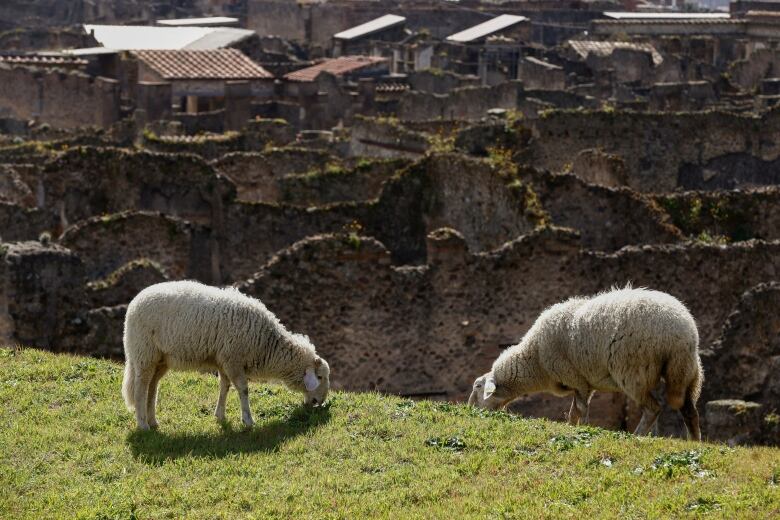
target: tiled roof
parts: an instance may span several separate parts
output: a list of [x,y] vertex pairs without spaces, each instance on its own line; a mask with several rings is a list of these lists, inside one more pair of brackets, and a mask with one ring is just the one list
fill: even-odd
[[587,56],[591,53],[603,57],[611,55],[615,49],[628,49],[649,52],[652,56],[654,65],[658,65],[663,62],[663,58],[659,52],[650,44],[646,43],[618,42],[593,41],[577,40],[569,40],[569,43],[574,51],[583,59],[587,59]]
[[739,25],[744,24],[744,20],[726,18],[682,19],[648,19],[629,19],[593,20],[593,24],[607,26],[646,25],[650,26],[654,25],[663,26],[671,25],[688,26],[692,25],[713,26],[718,26]]
[[352,40],[357,38],[364,37],[389,28],[394,27],[405,22],[407,18],[400,16],[388,14],[336,34],[335,33],[334,38],[344,40]]
[[530,20],[526,17],[507,14],[504,14],[477,25],[447,37],[446,40],[461,43],[466,43],[474,41],[490,35],[522,22]]
[[376,93],[397,93],[404,92],[410,89],[410,85],[405,83],[395,82],[388,82],[384,83],[379,83],[376,87]]
[[268,79],[274,77],[269,72],[236,49],[219,49],[215,50],[156,50],[134,51],[133,55],[158,74],[164,79],[172,80],[177,79],[208,79],[231,80]]
[[284,78],[289,81],[306,82],[314,81],[317,76],[322,72],[327,72],[339,76],[381,63],[386,62],[387,58],[362,56],[346,56],[338,58],[329,59],[315,65],[286,74]]
[[87,61],[83,59],[78,59],[69,57],[55,56],[23,55],[0,55],[0,62],[15,65],[41,66],[45,67],[50,66],[76,66],[87,65]]

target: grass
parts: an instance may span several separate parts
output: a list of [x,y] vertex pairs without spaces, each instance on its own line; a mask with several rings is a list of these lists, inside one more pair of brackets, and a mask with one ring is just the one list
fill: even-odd
[[374,394],[333,393],[329,407],[309,413],[299,406],[301,397],[278,387],[253,385],[250,397],[257,425],[249,431],[241,429],[236,394],[230,393],[227,424],[220,426],[211,415],[217,393],[217,379],[208,375],[173,373],[162,379],[158,432],[138,432],[119,395],[122,365],[105,361],[26,350],[0,349],[0,518],[87,518],[91,519],[170,518],[582,518],[775,517],[780,513],[780,450],[768,448],[730,448],[678,440],[638,438],[622,433],[480,411],[451,403],[417,402]]

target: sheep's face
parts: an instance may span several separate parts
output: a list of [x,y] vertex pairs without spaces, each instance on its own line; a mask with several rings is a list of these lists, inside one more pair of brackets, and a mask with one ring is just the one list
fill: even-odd
[[305,390],[304,404],[308,406],[320,406],[325,403],[329,389],[329,366],[327,362],[321,358],[317,357],[311,367],[306,368],[303,377],[303,383]]
[[505,391],[496,385],[495,376],[490,372],[477,378],[473,385],[472,392],[468,401],[470,405],[485,409],[494,410],[501,409],[508,403],[509,399],[504,395]]

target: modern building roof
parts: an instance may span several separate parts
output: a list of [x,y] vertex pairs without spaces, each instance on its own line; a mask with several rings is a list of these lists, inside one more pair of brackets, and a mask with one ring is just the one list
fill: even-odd
[[289,81],[302,82],[313,82],[320,73],[325,72],[338,76],[376,65],[387,61],[387,58],[362,56],[346,56],[337,58],[325,60],[315,65],[286,74],[284,78]]
[[133,55],[166,80],[192,80],[199,79],[232,80],[270,79],[274,77],[261,66],[253,61],[237,49],[217,49],[215,50],[151,50],[133,51]]
[[335,34],[334,38],[342,40],[352,40],[364,37],[399,25],[405,23],[406,17],[388,14],[365,23]]
[[233,25],[239,22],[238,18],[219,16],[214,17],[192,18],[156,20],[158,25],[171,26],[218,26]]
[[163,50],[186,49],[215,49],[224,47],[242,40],[254,34],[254,31],[243,29],[220,27],[166,27],[144,26],[93,25],[85,24],[84,28],[89,33],[93,32],[97,41],[107,49],[120,50]]
[[485,37],[510,27],[517,24],[528,20],[527,17],[505,14],[499,16],[470,28],[447,37],[446,40],[461,43],[468,43]]
[[637,20],[680,20],[684,19],[689,20],[716,19],[726,19],[730,18],[730,13],[690,13],[668,12],[625,12],[609,11],[603,13],[606,17],[614,19]]
[[619,49],[626,49],[649,52],[651,54],[654,65],[658,65],[663,62],[663,58],[659,52],[649,43],[615,42],[573,40],[568,42],[574,51],[583,59],[587,59],[588,55],[592,53],[598,56],[605,57],[611,55],[614,50]]

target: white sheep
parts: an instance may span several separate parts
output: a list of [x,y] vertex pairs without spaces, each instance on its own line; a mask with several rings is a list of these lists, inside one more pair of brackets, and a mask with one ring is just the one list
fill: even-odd
[[553,306],[544,311],[519,343],[507,349],[495,360],[491,371],[475,380],[469,402],[483,408],[498,409],[524,394],[545,391],[559,396],[574,395],[568,420],[576,425],[582,416],[587,417],[589,402],[594,391],[621,391],[642,407],[643,414],[634,434],[646,435],[652,429],[662,408],[651,392],[663,378],[666,385],[666,400],[670,407],[681,412],[690,436],[700,441],[699,417],[696,407],[703,379],[703,372],[698,352],[698,332],[693,317],[680,301],[665,293],[643,289],[629,288],[615,289],[587,298],[573,298]]
[[253,425],[248,396],[248,380],[280,381],[293,390],[304,392],[306,405],[324,404],[329,388],[329,367],[326,361],[317,355],[314,347],[306,336],[290,333],[260,301],[244,295],[234,288],[221,289],[190,281],[162,282],[142,290],[129,304],[125,320],[124,345],[126,361],[122,391],[128,409],[135,409],[139,429],[157,428],[156,402],[158,382],[169,369],[219,372],[220,389],[215,414],[220,421],[224,420],[226,397],[232,382],[239,394],[243,423],[247,426]]

